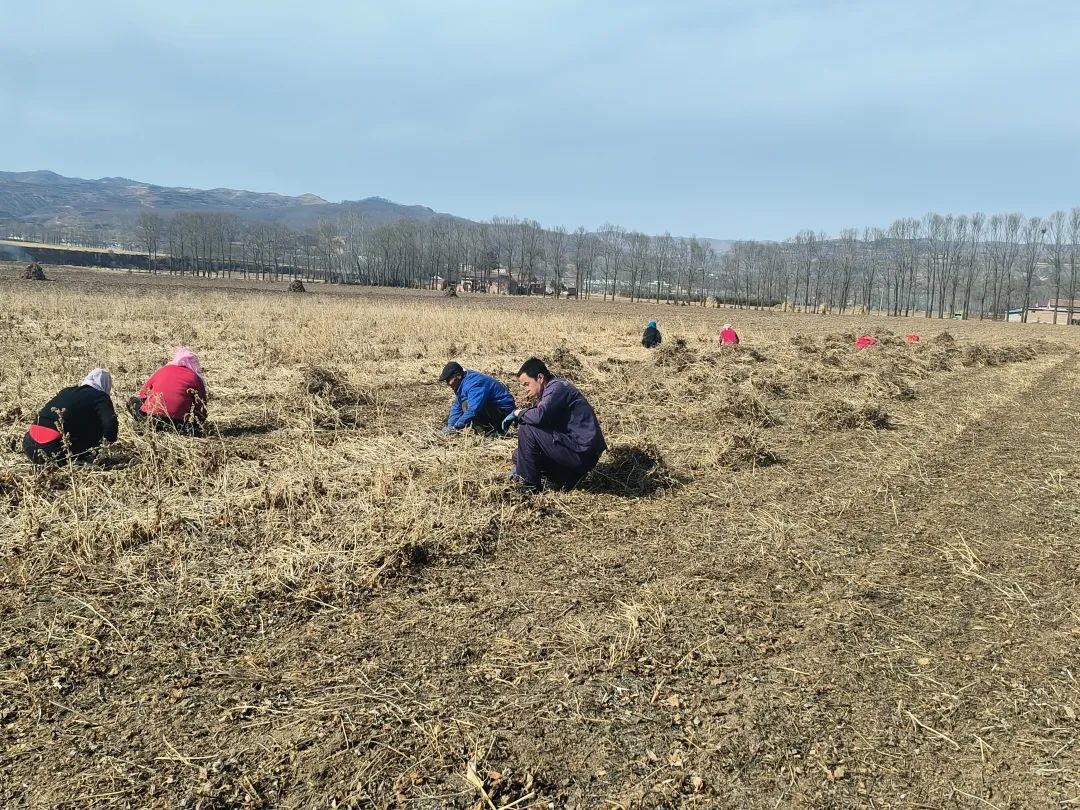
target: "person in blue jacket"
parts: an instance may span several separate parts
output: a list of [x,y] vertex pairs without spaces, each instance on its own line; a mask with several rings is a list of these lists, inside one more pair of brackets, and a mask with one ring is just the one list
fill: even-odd
[[471,426],[474,430],[488,435],[504,433],[502,422],[513,410],[515,406],[512,394],[503,384],[491,376],[472,370],[465,370],[458,362],[450,361],[444,368],[438,380],[446,382],[454,392],[455,396],[444,433],[450,434]]

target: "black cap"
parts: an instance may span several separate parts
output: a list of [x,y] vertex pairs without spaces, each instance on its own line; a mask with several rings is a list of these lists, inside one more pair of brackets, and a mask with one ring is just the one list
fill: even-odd
[[450,361],[444,367],[439,377],[439,382],[446,382],[456,375],[464,375],[464,370],[461,365],[454,361]]

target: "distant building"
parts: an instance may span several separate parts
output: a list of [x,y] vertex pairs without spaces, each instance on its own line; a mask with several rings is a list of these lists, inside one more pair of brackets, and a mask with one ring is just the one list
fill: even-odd
[[461,276],[456,286],[457,292],[470,293],[483,293],[508,295],[525,294],[526,288],[518,283],[506,268],[494,268],[485,272],[466,265],[461,268]]
[[[1046,305],[1029,307],[1027,311],[1027,323],[1033,323],[1054,324],[1056,314],[1056,324],[1061,325],[1080,325],[1080,299],[1073,300],[1056,298],[1048,301]],[[1007,318],[1008,322],[1022,322],[1024,313],[1023,308],[1008,309]]]

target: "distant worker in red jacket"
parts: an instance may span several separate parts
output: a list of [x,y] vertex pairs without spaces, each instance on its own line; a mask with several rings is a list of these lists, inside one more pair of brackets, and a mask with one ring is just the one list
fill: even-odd
[[854,349],[859,350],[864,349],[868,347],[876,345],[878,342],[876,338],[868,335],[859,336],[854,345]]
[[200,431],[207,417],[206,405],[208,397],[203,371],[197,356],[188,348],[182,347],[177,349],[171,361],[157,370],[140,389],[137,397],[132,397],[128,402],[128,410],[138,422],[147,422],[155,426],[166,426],[191,432]]
[[907,343],[912,345],[920,342],[920,336],[917,334],[908,334],[905,339]]
[[733,327],[731,323],[725,323],[720,334],[720,340],[723,345],[739,345],[740,339]]

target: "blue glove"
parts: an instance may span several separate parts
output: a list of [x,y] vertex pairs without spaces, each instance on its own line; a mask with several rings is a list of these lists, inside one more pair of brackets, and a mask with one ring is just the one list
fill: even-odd
[[512,424],[516,422],[519,418],[516,411],[513,411],[506,416],[502,422],[501,427],[502,431],[506,432]]

